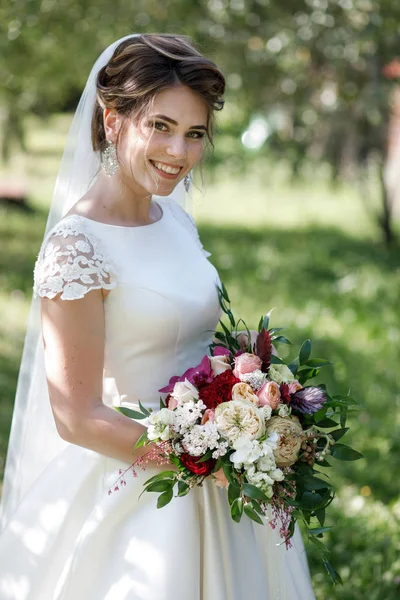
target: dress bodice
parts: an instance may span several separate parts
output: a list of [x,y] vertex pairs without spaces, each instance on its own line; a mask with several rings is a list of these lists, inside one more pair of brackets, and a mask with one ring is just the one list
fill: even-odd
[[155,409],[159,407],[159,389],[167,384],[171,376],[179,375],[191,366],[195,366],[206,352],[220,315],[217,286],[220,282],[215,268],[207,258],[208,254],[201,245],[194,223],[180,207],[170,201],[161,201],[162,215],[160,220],[149,225],[132,227],[122,227],[102,223],[77,215],[66,217],[47,235],[40,252],[35,272],[35,291],[38,295],[52,297],[61,292],[66,301],[79,298],[92,289],[102,287],[110,290],[104,302],[105,317],[104,402],[109,405],[142,403]]

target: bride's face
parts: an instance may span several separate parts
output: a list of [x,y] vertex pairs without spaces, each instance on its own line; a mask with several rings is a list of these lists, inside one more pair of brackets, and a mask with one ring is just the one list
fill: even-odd
[[148,114],[137,123],[131,121],[126,125],[118,142],[118,153],[120,165],[120,176],[126,185],[137,191],[165,196],[171,193],[179,181],[181,181],[201,159],[207,130],[207,108],[204,101],[187,87],[180,85],[160,91],[156,96]]

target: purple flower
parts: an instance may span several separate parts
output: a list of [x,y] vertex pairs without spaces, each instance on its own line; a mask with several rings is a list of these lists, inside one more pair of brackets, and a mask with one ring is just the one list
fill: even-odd
[[215,346],[213,351],[213,355],[216,356],[226,356],[231,355],[231,353],[229,349],[225,347],[221,346]]
[[294,409],[304,413],[312,414],[321,409],[327,398],[324,391],[317,387],[305,387],[300,390],[292,394],[291,395],[290,406]]
[[189,368],[181,377],[175,376],[171,378],[168,385],[158,390],[161,393],[170,393],[173,391],[175,383],[182,382],[186,379],[196,387],[206,383],[211,383],[213,380],[213,373],[208,355],[205,355],[200,364],[195,367]]

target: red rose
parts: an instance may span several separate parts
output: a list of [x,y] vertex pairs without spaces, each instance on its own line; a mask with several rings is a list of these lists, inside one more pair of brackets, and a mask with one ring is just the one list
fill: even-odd
[[214,410],[219,404],[232,400],[232,389],[235,384],[240,382],[240,380],[234,376],[232,370],[228,370],[216,376],[214,380],[210,383],[202,385],[199,389],[199,396],[208,409]]
[[212,471],[216,463],[216,460],[212,458],[202,462],[197,462],[203,457],[198,457],[192,456],[188,453],[184,453],[180,455],[180,459],[184,466],[196,475],[205,476],[209,475]]

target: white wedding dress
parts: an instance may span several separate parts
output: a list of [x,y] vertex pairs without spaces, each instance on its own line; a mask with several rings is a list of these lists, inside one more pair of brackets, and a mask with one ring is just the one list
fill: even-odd
[[[286,550],[276,531],[243,518],[239,525],[231,520],[225,491],[210,482],[158,510],[156,504],[158,494],[144,493],[139,500],[143,482],[157,471],[153,469],[126,477],[127,485],[109,495],[120,469],[129,465],[66,442],[56,457],[37,479],[14,511],[0,537],[0,599],[5,600],[314,600],[304,547],[297,531],[292,549]],[[216,285],[220,280],[200,242],[195,225],[179,206],[168,200],[160,201],[163,214],[159,221],[146,226],[122,227],[101,223],[76,215],[64,218],[46,237],[39,255],[35,273],[35,292],[50,298],[61,292],[65,301],[83,297],[90,289],[103,287],[111,290],[105,301],[105,338],[104,402],[109,405],[135,405],[139,398],[146,407],[159,408],[159,390],[170,378],[199,363],[212,339],[220,314]]]

